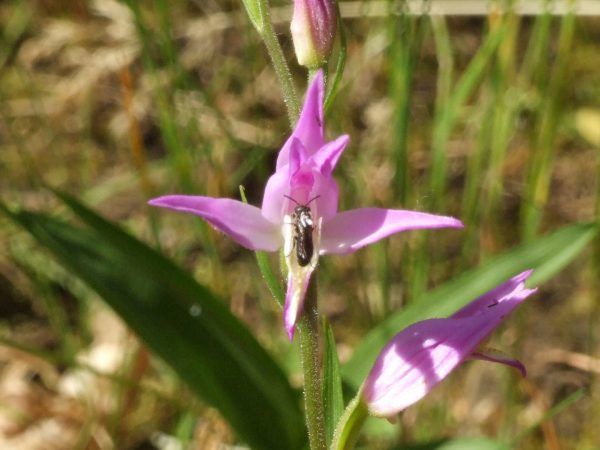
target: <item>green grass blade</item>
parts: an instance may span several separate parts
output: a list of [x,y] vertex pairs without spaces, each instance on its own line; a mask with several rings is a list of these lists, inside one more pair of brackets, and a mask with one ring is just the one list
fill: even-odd
[[491,118],[484,126],[491,128],[489,146],[489,161],[486,176],[485,188],[481,198],[482,205],[481,210],[482,222],[487,227],[501,227],[496,218],[500,215],[501,200],[504,189],[503,171],[505,167],[505,161],[511,140],[517,128],[518,115],[521,104],[514,98],[519,96],[520,91],[515,86],[516,61],[514,57],[518,44],[520,18],[512,14],[508,14],[505,20],[507,31],[505,39],[499,44],[494,66],[490,74],[489,82],[493,95],[493,110]]
[[463,274],[453,280],[426,294],[403,310],[392,315],[367,335],[356,349],[351,360],[342,367],[342,378],[355,388],[359,386],[370,369],[381,348],[398,332],[410,324],[426,318],[447,316],[471,301],[517,273],[530,268],[535,270],[530,280],[530,285],[538,285],[551,277],[577,256],[591,241],[597,233],[599,225],[592,223],[572,225],[561,229],[551,234],[519,247],[506,254],[493,258],[480,267]]
[[[461,115],[461,111],[481,81],[499,45],[505,37],[507,32],[506,24],[502,23],[487,34],[479,49],[456,84],[451,94],[445,102],[436,104],[440,109],[436,111],[432,136],[431,153],[431,168],[428,182],[430,194],[427,205],[428,209],[440,213],[445,210],[447,175],[447,164],[448,144]],[[418,251],[414,257],[410,291],[418,298],[422,296],[427,284],[427,277],[430,271],[431,251],[428,247],[428,232],[420,234],[419,240]],[[439,84],[447,83],[447,80],[440,80]]]
[[435,111],[441,111],[449,98],[453,88],[452,84],[454,69],[454,60],[453,51],[446,18],[443,16],[430,16],[431,26],[433,36],[435,44],[436,54],[439,66],[437,75],[436,88],[437,89]]
[[[461,260],[461,267],[467,267],[474,262],[481,251],[479,244],[483,209],[481,206],[481,182],[485,174],[484,170],[488,159],[493,129],[485,125],[481,126],[477,125],[476,142],[472,151],[467,158],[464,190],[462,194],[462,212],[459,216],[465,224],[465,234]],[[476,124],[490,124],[494,116],[494,94],[488,82],[483,88],[479,100],[479,104],[473,115]]]
[[561,26],[556,60],[553,67],[551,77],[546,90],[542,94],[544,98],[540,105],[538,121],[536,128],[537,133],[534,139],[533,151],[530,163],[525,196],[527,200],[522,203],[521,216],[522,235],[524,239],[531,239],[537,234],[550,194],[550,188],[556,152],[556,140],[563,112],[562,103],[566,86],[566,76],[571,58],[571,51],[575,30],[575,16],[570,12],[561,19]]
[[545,414],[533,424],[518,434],[512,441],[512,448],[517,447],[519,441],[529,434],[537,429],[546,421],[550,420],[567,409],[586,396],[586,392],[584,388],[580,388],[559,402],[554,406]]
[[50,250],[71,273],[81,279],[107,302],[156,354],[169,364],[179,375],[203,400],[217,408],[243,440],[256,449],[301,449],[305,442],[305,429],[299,406],[299,395],[290,386],[283,372],[242,323],[228,311],[221,301],[168,259],[69,197],[60,195],[68,207],[89,226],[81,227],[41,214],[26,211],[12,212],[2,209],[14,222],[28,232],[43,246]]
[[452,132],[459,117],[460,110],[465,104],[481,80],[491,59],[494,55],[498,46],[505,36],[508,28],[503,24],[486,35],[485,40],[456,85],[451,96],[440,111],[436,112],[432,144],[432,163],[430,179],[431,201],[431,207],[443,209],[442,201],[444,197],[446,181],[446,166],[447,146]]
[[339,7],[339,3],[336,1],[336,8],[338,20],[339,46],[339,50],[336,65],[335,74],[328,90],[327,93],[324,104],[324,110],[326,115],[335,99],[344,71],[347,53],[347,48],[346,33]]
[[13,1],[12,10],[8,7],[9,16],[5,22],[2,30],[0,30],[0,70],[4,69],[11,56],[15,51],[20,40],[30,24],[32,17],[31,5],[27,2],[19,1]]
[[325,341],[325,348],[323,362],[323,394],[325,413],[325,424],[327,440],[327,447],[331,445],[335,429],[344,410],[340,366],[338,358],[335,340],[333,333],[327,318],[323,317],[323,326]]
[[392,152],[395,163],[394,192],[400,204],[406,204],[408,200],[412,181],[409,169],[408,133],[411,114],[411,105],[413,89],[413,80],[422,45],[428,30],[428,21],[423,17],[414,17],[403,14],[399,17],[392,19],[392,44],[390,48],[390,58],[391,62],[390,75],[390,97],[393,102],[394,108],[393,126],[394,134]]

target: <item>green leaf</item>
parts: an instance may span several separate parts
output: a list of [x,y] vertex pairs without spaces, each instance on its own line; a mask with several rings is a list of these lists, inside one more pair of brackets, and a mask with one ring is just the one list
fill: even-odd
[[323,394],[325,414],[325,425],[327,441],[327,447],[331,445],[335,429],[343,412],[344,408],[341,377],[339,361],[337,353],[335,339],[332,330],[326,317],[323,317],[323,327],[325,338],[325,346],[323,362]]
[[360,389],[348,405],[344,411],[337,425],[331,445],[329,450],[350,450],[354,449],[362,428],[365,422],[369,416],[366,404],[361,400],[362,394]]
[[478,437],[476,438],[461,438],[449,440],[445,440],[441,442],[435,442],[412,445],[400,447],[404,450],[508,450],[511,448],[508,444],[486,438]]
[[266,6],[261,2],[265,0],[242,0],[247,13],[253,25],[258,32],[258,33],[262,35],[264,30],[264,18],[262,13],[262,9]]
[[586,393],[585,388],[580,388],[559,402],[555,405],[541,417],[537,418],[536,422],[520,432],[511,440],[511,448],[517,448],[519,441],[529,434],[538,429],[543,423],[548,421],[569,408],[575,403],[582,399],[582,398],[589,397],[589,393]]
[[577,256],[597,234],[598,227],[595,223],[570,225],[551,234],[519,247],[506,254],[493,258],[480,267],[465,273],[417,299],[408,307],[395,313],[367,334],[355,350],[351,359],[342,368],[343,379],[356,389],[367,375],[381,349],[394,335],[410,324],[427,318],[448,316],[479,296],[511,277],[527,269],[535,269],[528,285],[538,285],[549,279]]
[[306,440],[298,393],[291,388],[283,372],[240,321],[230,313],[221,301],[165,257],[69,197],[58,194],[67,205],[88,227],[81,227],[41,214],[26,211],[10,212],[0,204],[0,209],[54,254],[62,265],[85,282],[134,330],[153,352],[170,365],[195,393],[219,411],[235,430],[253,449],[301,449]]

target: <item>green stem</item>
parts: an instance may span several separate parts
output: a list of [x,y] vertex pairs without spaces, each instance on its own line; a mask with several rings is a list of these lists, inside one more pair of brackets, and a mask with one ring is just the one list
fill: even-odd
[[317,306],[317,300],[316,277],[312,277],[305,300],[304,310],[298,325],[301,356],[304,379],[304,395],[306,420],[307,424],[310,448],[312,450],[326,450],[325,418],[322,391],[322,381],[319,357],[319,316]]
[[259,269],[266,283],[269,290],[273,297],[282,308],[284,305],[285,295],[281,284],[273,272],[266,252],[256,251],[255,254]]
[[300,114],[300,107],[296,90],[292,80],[291,74],[281,47],[274,30],[269,11],[269,6],[267,0],[260,0],[258,3],[262,21],[262,25],[261,36],[269,54],[278,79],[281,86],[285,104],[287,109],[288,117],[292,128],[293,128]]

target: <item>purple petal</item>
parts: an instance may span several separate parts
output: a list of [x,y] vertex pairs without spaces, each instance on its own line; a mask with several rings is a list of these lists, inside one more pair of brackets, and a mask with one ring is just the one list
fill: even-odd
[[[316,198],[310,205],[315,218],[321,217],[325,220],[332,218],[337,212],[339,193],[338,186],[330,174],[324,175],[314,158],[307,155],[307,150],[299,140],[293,138],[288,164],[279,169],[269,179],[265,188],[262,206],[263,217],[276,224],[281,224],[285,214],[290,214],[296,204],[285,197],[288,196],[292,198],[299,204],[305,204],[311,199]],[[326,165],[333,166],[343,149],[343,140],[335,146],[325,145],[323,156],[320,161]],[[320,150],[316,155],[322,155]]]
[[[292,137],[290,158],[287,164],[276,171],[268,180],[265,188],[261,210],[264,217],[271,222],[275,224],[281,225],[284,215],[289,212],[289,200],[285,197],[286,195],[295,198],[292,189],[292,178],[296,172],[300,169],[303,157],[308,157],[305,153],[305,149],[300,141]],[[304,198],[299,198],[295,200],[300,202],[308,200]],[[310,192],[306,192],[303,196],[307,196]]]
[[313,154],[324,145],[324,115],[323,111],[324,89],[324,80],[322,70],[319,70],[314,77],[307,91],[306,96],[300,117],[292,134],[279,153],[276,166],[276,170],[278,170],[289,162],[290,149],[293,138],[299,139],[309,152]]
[[469,355],[483,337],[477,322],[466,319],[431,319],[414,324],[395,336],[381,353],[365,382],[363,394],[371,413],[378,416],[387,417],[395,414],[419,400],[423,397]]
[[312,157],[315,164],[324,176],[330,176],[334,169],[342,153],[345,149],[350,139],[348,135],[341,135],[333,141],[329,142],[319,149]]
[[280,247],[282,241],[279,230],[275,225],[264,218],[259,208],[231,199],[181,195],[171,195],[153,199],[147,202],[151,205],[189,213],[202,217],[216,229],[226,234],[241,245],[252,250],[277,251]]
[[[465,359],[471,356],[479,345],[524,298],[534,292],[520,283],[511,293],[502,292],[490,305],[480,306],[472,315],[442,319],[430,319],[413,324],[396,335],[383,349],[365,382],[363,396],[372,414],[385,417],[394,415],[423,397]],[[521,370],[522,365],[516,361],[476,353],[475,357],[482,358],[511,365]],[[479,299],[472,302],[478,304]]]
[[310,199],[309,197],[314,185],[314,171],[308,154],[306,149],[298,139],[294,140],[290,155],[289,172],[290,186],[290,190],[288,194],[291,197],[297,202],[301,204],[307,204]]
[[489,352],[480,352],[475,352],[470,355],[470,359],[476,359],[503,364],[514,368],[520,372],[523,377],[526,377],[526,368],[519,360],[513,359],[501,354],[492,354]]
[[462,318],[474,315],[486,308],[492,308],[505,297],[513,295],[513,293],[518,292],[523,296],[523,299],[533,292],[524,288],[524,284],[533,271],[530,269],[519,274],[498,286],[491,291],[483,295],[471,302],[451,316],[453,318]]
[[324,221],[326,221],[336,216],[338,207],[339,191],[338,185],[332,177],[328,176],[324,176],[316,171],[313,189],[310,195],[311,198],[318,196],[318,198],[313,202],[315,217],[322,217]]
[[268,180],[265,189],[261,208],[263,217],[274,224],[281,224],[286,211],[286,199],[283,195],[289,195],[290,185],[289,175],[288,175],[287,171],[277,171]]
[[415,229],[436,228],[443,228],[448,227],[459,228],[463,227],[463,223],[454,218],[413,211],[372,208],[361,208],[340,213],[323,224],[323,232],[321,248],[322,253],[344,254],[353,252],[367,245],[371,244],[398,232]]

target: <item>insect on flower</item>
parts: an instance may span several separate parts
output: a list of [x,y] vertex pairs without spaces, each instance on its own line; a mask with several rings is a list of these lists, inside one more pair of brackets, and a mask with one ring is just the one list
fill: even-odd
[[305,204],[301,204],[290,196],[285,195],[283,196],[297,204],[292,214],[293,240],[293,245],[292,252],[295,248],[298,264],[303,267],[309,264],[313,256],[314,250],[313,237],[314,223],[310,207],[308,205],[313,201],[320,197],[319,195],[314,197]]

